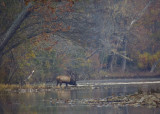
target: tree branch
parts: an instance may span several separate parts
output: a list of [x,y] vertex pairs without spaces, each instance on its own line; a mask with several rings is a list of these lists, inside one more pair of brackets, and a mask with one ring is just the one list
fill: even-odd
[[133,21],[131,22],[129,27],[128,28],[129,31],[133,25],[141,18],[144,13],[148,8],[150,5],[154,0],[150,0],[146,6],[144,8],[138,15],[135,19],[131,20]]
[[33,3],[31,2],[30,2],[19,15],[15,20],[11,26],[5,34],[0,44],[0,53],[2,53],[2,52],[7,44],[8,44],[9,41],[15,33],[26,17],[30,14],[31,10],[29,10],[33,7]]

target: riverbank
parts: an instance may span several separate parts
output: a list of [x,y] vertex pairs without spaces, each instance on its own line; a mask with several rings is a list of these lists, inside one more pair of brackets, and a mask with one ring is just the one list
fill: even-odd
[[35,91],[43,89],[49,89],[49,86],[44,85],[46,84],[31,85],[29,84],[21,86],[22,85],[14,84],[10,84],[12,85],[6,84],[0,84],[0,92],[18,92],[22,90],[25,90],[26,92],[31,90],[34,91]]
[[160,84],[160,77],[158,76],[150,76],[146,77],[114,77],[107,77],[100,80],[96,79],[90,80],[78,80],[77,82],[77,86],[68,85],[68,87],[65,86],[65,84],[62,84],[62,87],[58,86],[56,86],[56,81],[55,81],[48,83],[41,83],[27,84],[22,86],[17,84],[0,84],[0,92],[8,91],[15,92],[21,92],[21,90],[28,92],[32,92],[53,90],[61,88],[62,89],[85,89],[87,87],[107,86],[122,85],[131,85],[152,84]]
[[101,76],[102,79],[106,79],[111,78],[115,79],[118,78],[160,78],[160,72],[150,73],[152,72],[108,72],[108,74],[107,72],[105,76]]
[[0,93],[11,92],[21,93],[25,93],[30,92],[28,93],[37,92],[42,92],[47,91],[45,92],[49,91],[62,90],[69,90],[78,89],[82,89],[91,88],[88,86],[70,86],[70,84],[67,88],[65,85],[63,85],[60,87],[61,86],[56,86],[56,85],[55,83],[51,84],[47,84],[43,83],[44,84],[28,84],[21,86],[22,85],[10,84],[12,85],[4,84],[0,84]]

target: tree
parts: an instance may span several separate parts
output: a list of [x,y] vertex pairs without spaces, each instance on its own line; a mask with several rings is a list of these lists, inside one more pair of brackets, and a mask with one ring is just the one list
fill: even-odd
[[[159,51],[159,31],[159,9],[159,0],[136,0],[132,1],[128,0],[115,1],[111,0],[81,0],[77,2],[77,0],[27,0],[20,5],[18,4],[14,4],[15,6],[20,6],[19,11],[12,14],[15,16],[6,16],[6,19],[10,19],[9,22],[10,28],[8,24],[1,27],[0,36],[1,36],[0,51],[1,59],[1,69],[8,69],[6,75],[10,75],[6,79],[12,80],[18,73],[22,75],[19,80],[35,68],[42,69],[38,74],[35,70],[35,75],[41,75],[38,80],[45,80],[45,73],[50,78],[53,72],[57,74],[61,72],[65,73],[68,67],[82,75],[86,73],[90,77],[92,73],[99,72],[102,70],[105,72],[112,71],[112,72],[117,71],[123,72],[128,71],[127,66],[132,65],[130,69],[137,69],[141,71],[146,68],[139,67],[142,62],[139,56],[146,52],[149,53],[151,58],[154,58],[153,55]],[[158,59],[154,60],[150,59],[148,62],[150,70],[160,66],[155,64],[157,60],[158,63]],[[61,44],[55,52],[54,48],[60,43],[60,38],[69,40],[75,44],[65,46],[67,44],[64,39]],[[12,65],[17,65],[18,70],[9,68],[7,64],[12,63],[7,60],[9,58],[13,58]],[[56,62],[55,67],[52,67],[53,60],[44,60],[40,59],[40,55],[57,61]],[[4,19],[0,18],[0,26],[4,21]],[[36,60],[30,56],[32,55],[38,56]],[[83,48],[86,52],[80,51],[79,46]],[[0,12],[5,10],[1,7],[0,7]],[[17,3],[19,3],[19,0],[13,0]],[[20,68],[27,72],[21,72]],[[14,1],[10,0],[10,4]],[[14,17],[16,21],[12,21]],[[40,66],[36,67],[40,62]],[[4,0],[5,5],[3,7],[7,6]],[[11,10],[16,9],[11,7]],[[51,54],[55,57],[50,57]],[[19,56],[24,57],[19,59]],[[24,66],[30,64],[28,67]],[[19,14],[18,18],[15,17]],[[24,10],[21,10],[23,6]]]
[[[37,41],[32,42],[27,38],[32,38],[39,35],[43,34],[43,39],[40,36],[39,39],[44,41],[42,41],[42,42],[46,41],[47,37],[45,33],[47,33],[49,29],[50,34],[51,33],[55,33],[57,31],[61,30],[66,31],[70,28],[66,27],[64,27],[60,25],[60,22],[56,21],[58,17],[57,15],[61,16],[62,14],[66,12],[70,12],[71,8],[74,3],[72,0],[68,0],[64,1],[61,3],[61,0],[56,0],[52,1],[48,0],[38,0],[40,1],[34,0],[27,0],[24,2],[26,5],[25,7],[18,16],[13,22],[5,34],[1,34],[0,39],[1,40],[0,45],[0,66],[1,68],[5,66],[2,66],[2,56],[6,55],[4,54],[9,55],[6,53],[12,52],[13,53],[16,51],[12,51],[15,47],[17,47],[23,43],[23,44],[26,42],[37,43]],[[41,29],[38,34],[36,32],[36,35],[32,35],[31,37],[26,37],[24,32],[21,30],[28,28],[27,26],[31,26],[29,23],[35,22],[33,20],[32,22],[34,14],[35,15],[40,15],[44,18],[42,19],[46,26],[47,31]],[[13,71],[9,71],[11,75],[10,77],[8,83],[12,78],[14,74],[15,76],[15,70],[17,73],[17,67],[21,67],[19,66],[15,67],[13,67]],[[50,40],[50,44],[43,48],[47,50],[49,48],[50,48],[56,44],[55,42],[51,42]],[[40,23],[38,21],[35,23],[31,25],[34,25],[34,28],[37,28],[36,24],[40,25]],[[4,7],[9,4],[7,4],[3,1]],[[21,34],[20,38],[17,37],[17,34],[18,36],[20,32]],[[53,20],[53,22],[49,20],[52,18]],[[32,20],[31,20],[28,18],[31,18],[32,16]],[[45,8],[43,10],[40,8]],[[46,12],[43,12],[44,10],[45,9]],[[52,15],[54,16],[50,17],[48,17]],[[46,25],[50,24],[50,26],[48,26]],[[21,38],[22,36],[26,38]],[[59,3],[60,1],[60,5],[58,5]],[[13,2],[11,1],[10,1],[8,2]],[[15,2],[20,2],[18,1],[17,1]],[[12,9],[10,10],[15,10],[13,9]],[[26,20],[28,21],[25,20],[28,19],[30,20]],[[53,26],[53,28],[50,27]],[[19,51],[20,52],[22,53],[23,52]],[[12,55],[17,55],[15,54],[14,54]],[[3,24],[3,19],[2,22]],[[28,24],[27,21],[29,22]],[[16,61],[15,59],[14,62]]]
[[1,37],[0,51],[0,59],[3,53],[3,51],[5,47],[9,41],[15,33],[19,27],[22,23],[23,21],[27,16],[28,15],[30,14],[31,10],[28,9],[30,9],[34,6],[33,5],[32,3],[29,3],[26,7],[19,15],[15,21],[13,23],[6,33],[4,35],[2,39]]
[[[7,31],[1,38],[0,51],[0,59],[4,53],[4,49],[15,33],[19,28],[23,21],[28,17],[31,12],[35,11],[39,11],[39,13],[45,13],[43,12],[42,12],[41,8],[43,8],[43,7],[48,9],[52,14],[55,13],[56,7],[51,4],[50,5],[51,1],[47,0],[42,0],[38,1],[32,0],[34,1],[30,0],[26,0],[25,3],[27,5],[18,16],[14,21],[11,26]],[[62,13],[70,10],[70,6],[71,8],[73,3],[72,0],[66,0],[70,2],[64,5],[57,7],[58,10],[57,11],[58,13]],[[61,29],[65,30],[64,29],[66,28],[56,28],[57,26],[57,24],[55,28],[53,31],[53,27],[49,32],[55,32]],[[49,17],[44,16],[44,19],[45,17],[48,22],[49,20],[50,22]],[[54,2],[52,3],[57,2],[61,2],[58,0],[56,0],[51,2]],[[42,32],[46,32],[48,31],[41,31],[41,33],[35,35],[38,35],[42,33]],[[15,45],[13,45],[12,47],[11,45],[11,49],[15,47]],[[61,7],[66,6],[65,9]],[[54,18],[57,18],[57,16],[54,16]],[[48,28],[50,28],[49,26]],[[48,17],[48,20],[47,19]]]

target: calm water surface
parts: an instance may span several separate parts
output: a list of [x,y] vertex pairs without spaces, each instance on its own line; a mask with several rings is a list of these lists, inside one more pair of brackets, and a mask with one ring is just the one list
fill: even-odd
[[[98,99],[102,98],[102,99],[113,95],[117,95],[121,96],[130,94],[134,94],[136,92],[140,90],[147,91],[151,89],[159,89],[160,85],[160,84],[142,84],[124,85],[126,84],[120,85],[109,85],[99,84],[99,85],[92,81],[88,84],[84,81],[80,81],[78,87],[59,88],[55,88],[48,91],[32,92],[18,92],[1,93],[0,96],[0,114],[53,114],[160,114],[160,108],[137,107],[123,106],[114,106],[110,105],[104,106],[100,106],[76,104],[60,103],[56,103],[56,99],[57,100],[67,101],[68,99],[72,100],[93,99]],[[105,82],[103,81],[98,81],[98,83]]]

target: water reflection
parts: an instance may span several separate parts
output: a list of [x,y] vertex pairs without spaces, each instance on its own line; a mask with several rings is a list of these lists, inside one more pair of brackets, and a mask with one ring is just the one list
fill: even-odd
[[[155,85],[133,85],[103,86],[93,86],[77,88],[71,89],[70,87],[68,88],[61,88],[50,91],[45,91],[29,93],[1,93],[0,96],[0,114],[12,113],[13,114],[30,114],[32,113],[37,114],[35,113],[42,114],[51,114],[55,113],[62,114],[92,114],[133,114],[160,114],[160,108],[154,108],[140,107],[120,106],[114,106],[109,105],[103,106],[96,106],[80,104],[69,104],[65,103],[66,100],[66,103],[68,99],[73,100],[92,99],[105,98],[109,96],[116,95],[122,96],[125,95],[132,94],[138,91],[138,89],[141,89],[145,91],[148,91],[148,89],[159,87],[158,83]],[[65,101],[61,103],[56,103],[56,100],[63,101]]]
[[59,89],[61,90],[56,90],[55,92],[57,97],[55,98],[60,99],[70,99],[71,97],[71,91],[69,90],[64,90],[66,89],[63,90]]

